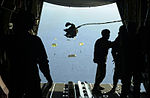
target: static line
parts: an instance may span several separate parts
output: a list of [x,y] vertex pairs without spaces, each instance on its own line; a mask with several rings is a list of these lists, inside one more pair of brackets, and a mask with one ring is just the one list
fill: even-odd
[[114,20],[116,21],[111,21],[100,23],[88,23],[82,24],[76,27],[77,28],[79,28],[86,25],[98,25],[111,23],[122,22],[122,20]]
[[51,92],[50,98],[52,98],[52,94],[53,94],[56,83],[55,82]]

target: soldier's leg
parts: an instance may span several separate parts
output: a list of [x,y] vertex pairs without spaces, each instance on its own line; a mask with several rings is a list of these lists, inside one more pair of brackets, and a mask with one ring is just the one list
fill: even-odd
[[139,72],[134,72],[133,75],[133,86],[134,84],[133,90],[133,94],[134,98],[140,98],[140,92],[141,78],[141,73]]
[[118,77],[117,70],[114,71],[113,80],[113,86],[112,91],[114,92],[117,86],[118,81]]
[[128,74],[127,72],[125,76],[125,74],[123,75],[121,80],[122,84],[122,89],[120,98],[127,98],[128,93],[129,94],[131,83],[131,77],[132,75],[129,71]]
[[102,82],[106,74],[106,64],[98,64],[97,69],[95,80],[94,88],[98,88],[100,83]]

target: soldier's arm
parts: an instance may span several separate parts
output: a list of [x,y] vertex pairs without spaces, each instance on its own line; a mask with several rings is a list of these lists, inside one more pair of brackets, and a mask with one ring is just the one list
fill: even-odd
[[94,48],[94,56],[93,61],[94,63],[98,63],[99,59],[98,61],[98,49],[99,51],[98,44],[98,39],[95,43]]
[[41,71],[49,82],[52,82],[52,79],[50,74],[49,63],[47,55],[43,44],[41,40],[39,38],[39,58],[38,56],[39,60],[38,58],[39,67]]
[[115,41],[110,44],[112,45],[111,48],[112,48],[111,52],[113,59],[113,61],[116,61],[116,55],[117,57],[116,52],[116,42]]

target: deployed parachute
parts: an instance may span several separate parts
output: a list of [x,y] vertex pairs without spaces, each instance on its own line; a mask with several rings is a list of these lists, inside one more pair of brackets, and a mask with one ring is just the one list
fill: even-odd
[[69,57],[76,57],[76,54],[71,54],[69,55],[67,56]]
[[80,46],[84,45],[84,43],[80,42],[82,43],[79,43]]
[[66,32],[65,36],[69,38],[74,38],[76,35],[78,31],[74,24],[73,24],[69,22],[68,21],[65,25],[66,27],[71,26],[68,28],[63,30]]
[[51,43],[53,44],[50,46],[55,47],[58,45],[56,43]]

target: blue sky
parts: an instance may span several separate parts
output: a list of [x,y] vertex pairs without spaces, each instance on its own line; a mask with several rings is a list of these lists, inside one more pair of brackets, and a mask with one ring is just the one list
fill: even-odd
[[[92,7],[78,8],[59,6],[51,4],[44,2],[41,18],[39,27],[38,32],[38,36],[40,36],[43,42],[47,52],[48,56],[51,73],[54,82],[65,82],[72,81],[77,82],[78,80],[83,81],[92,82],[93,84],[95,77],[97,64],[93,63],[94,42],[101,36],[100,34],[101,30],[105,29],[109,29],[111,32],[110,36],[110,40],[112,41],[116,38],[118,31],[119,28],[122,23],[115,23],[100,25],[92,25],[84,26],[78,29],[78,33],[76,37],[74,38],[69,39],[64,36],[65,32],[62,30],[65,29],[65,23],[68,22],[74,23],[77,26],[86,23],[100,23],[109,21],[120,20],[120,16],[117,7],[115,3],[107,5],[96,7]],[[109,50],[109,52],[107,62],[107,73],[106,77],[103,82],[104,83],[112,83],[113,70],[114,66],[112,62],[112,58],[110,52]],[[46,81],[42,74],[40,73],[41,74],[42,82]],[[77,55],[74,57],[69,57],[67,56],[73,54]],[[53,48],[52,44],[57,44],[57,46]],[[80,43],[84,43],[81,46]]]

